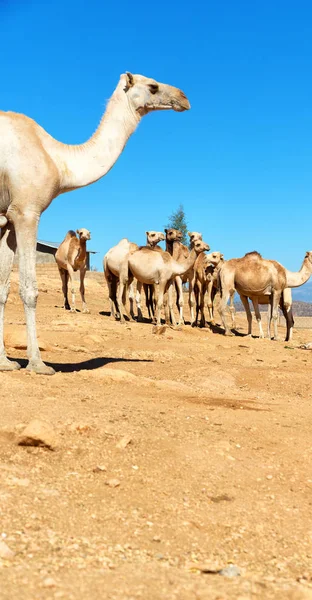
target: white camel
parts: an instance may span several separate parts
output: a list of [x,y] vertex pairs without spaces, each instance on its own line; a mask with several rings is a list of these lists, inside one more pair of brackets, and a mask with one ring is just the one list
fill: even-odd
[[121,75],[118,85],[108,104],[105,114],[97,130],[88,142],[79,146],[71,146],[58,142],[33,120],[23,115],[10,112],[0,112],[0,226],[2,230],[0,251],[0,370],[14,370],[21,366],[7,358],[3,342],[3,325],[4,309],[8,295],[10,274],[17,244],[19,255],[20,293],[24,305],[27,331],[28,369],[37,373],[53,375],[54,370],[42,362],[37,341],[36,326],[36,308],[38,292],[36,281],[36,246],[38,225],[41,213],[48,207],[54,198],[63,193],[89,185],[103,177],[113,166],[143,116],[153,111],[168,109],[183,111],[190,108],[190,104],[183,92],[177,88],[164,84],[143,76],[127,73]]

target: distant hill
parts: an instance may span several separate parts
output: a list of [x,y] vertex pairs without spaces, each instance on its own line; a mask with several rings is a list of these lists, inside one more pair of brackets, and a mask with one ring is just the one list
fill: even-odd
[[[293,312],[294,316],[312,316],[312,303],[302,301],[294,300],[293,303]],[[234,302],[236,311],[241,312],[239,311],[244,311],[244,307],[240,301],[236,301],[235,304]],[[266,312],[268,308],[264,305],[260,306],[260,312]]]
[[312,280],[310,279],[307,283],[302,286],[298,288],[293,288],[292,292],[293,298],[293,300],[307,302],[312,302]]

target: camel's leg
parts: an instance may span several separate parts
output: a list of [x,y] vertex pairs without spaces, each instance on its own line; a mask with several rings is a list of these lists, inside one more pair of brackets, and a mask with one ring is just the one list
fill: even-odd
[[36,278],[36,248],[38,223],[39,219],[36,215],[19,215],[13,214],[12,218],[15,227],[19,257],[20,296],[21,296],[24,306],[27,334],[27,350],[29,362],[26,369],[41,374],[51,375],[54,374],[54,369],[44,364],[41,358],[37,340],[36,325],[36,308],[38,293]]
[[169,304],[169,312],[172,325],[176,325],[175,317],[174,313],[174,309],[173,292],[173,283],[174,282],[170,281],[167,288],[168,306]]
[[196,312],[195,316],[194,327],[198,327],[199,309],[200,309],[199,304],[199,288],[198,283],[197,281],[194,287],[195,302],[196,308]]
[[7,227],[2,234],[0,242],[0,371],[12,371],[20,368],[19,362],[11,361],[7,358],[3,342],[4,332],[4,311],[9,291],[10,283],[10,276],[13,264],[14,256],[16,249],[16,241],[15,232],[13,224],[9,223]]
[[247,335],[250,336],[252,335],[252,314],[251,312],[249,303],[248,298],[242,295],[240,295],[240,298],[243,305],[245,309],[248,325],[248,331]]
[[264,334],[262,326],[261,317],[261,312],[260,314],[258,299],[254,297],[252,301],[254,309],[259,328],[259,336],[260,338],[264,338]]
[[161,326],[161,312],[163,308],[164,302],[164,295],[166,286],[166,282],[161,281],[160,283],[159,281],[159,286],[157,304],[157,326]]
[[124,275],[125,274],[120,273],[119,283],[119,287],[117,297],[117,301],[118,309],[120,316],[120,323],[125,323],[124,313],[127,317],[131,321],[131,317],[126,306],[126,299],[128,286],[132,284],[133,278],[129,282],[128,276]]
[[[135,315],[134,314],[134,300],[135,296],[134,291],[134,282],[132,282],[129,286],[129,293],[128,295],[130,307],[130,315],[132,320],[134,320]],[[140,305],[140,301],[139,299],[139,303]],[[137,296],[136,299],[137,301]]]
[[137,318],[138,322],[142,322],[144,321],[142,312],[141,303],[141,294],[143,285],[142,282],[138,281],[137,282],[136,300],[137,312]]
[[177,295],[177,304],[179,308],[179,320],[178,325],[183,325],[184,323],[183,308],[184,308],[183,287],[182,278],[178,275],[175,280]]
[[279,339],[278,336],[278,310],[281,292],[279,292],[275,290],[273,290],[272,297],[272,315],[274,330],[274,337],[273,339],[277,341]]
[[221,294],[220,307],[219,309],[222,321],[223,326],[225,330],[225,336],[229,336],[233,335],[227,323],[226,317],[227,313],[227,304],[231,295],[235,292],[234,279],[233,274],[226,282],[221,273],[220,280],[220,284],[221,288],[220,290]]
[[62,282],[62,288],[64,299],[64,309],[66,310],[70,310],[70,306],[68,300],[68,274],[67,270],[59,267],[59,271]]
[[90,313],[90,311],[87,307],[85,300],[85,291],[84,280],[86,273],[86,268],[84,265],[80,270],[80,291],[82,303],[82,312],[85,313]]
[[271,339],[271,316],[272,312],[271,305],[271,300],[270,298],[270,303],[268,304],[267,317],[267,334],[269,339]]
[[234,303],[235,291],[232,295],[231,293],[230,301],[230,305],[229,308],[231,316],[232,326],[233,330],[236,326],[235,319],[235,308]]
[[[195,319],[194,314],[195,296],[194,292],[195,278],[195,274],[193,270],[192,269],[190,277],[189,278],[189,306],[190,312],[191,326],[195,325],[194,324]],[[182,288],[182,292],[183,294],[183,290]]]
[[209,281],[207,288],[207,299],[206,303],[208,312],[208,321],[212,324],[214,325],[213,310],[213,300],[212,296],[213,286],[213,282],[211,281]]
[[75,313],[76,312],[75,295],[75,288],[74,271],[72,267],[68,263],[68,274],[70,283],[71,293],[71,312]]

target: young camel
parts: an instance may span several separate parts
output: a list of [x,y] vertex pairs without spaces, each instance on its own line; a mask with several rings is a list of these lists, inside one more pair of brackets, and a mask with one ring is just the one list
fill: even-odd
[[187,259],[183,263],[179,263],[167,252],[158,252],[146,247],[141,248],[129,256],[125,262],[120,279],[120,286],[119,293],[121,298],[125,286],[135,277],[139,282],[152,285],[159,284],[157,304],[157,325],[161,325],[161,311],[163,307],[164,295],[168,289],[169,307],[170,314],[173,324],[175,321],[173,312],[172,297],[170,290],[173,279],[178,275],[182,275],[188,271],[195,263],[196,257],[199,253],[208,250],[210,246],[201,240],[197,240]]
[[[80,291],[82,302],[82,313],[89,313],[85,300],[85,293],[84,280],[86,272],[86,262],[87,258],[86,247],[86,242],[91,239],[90,231],[86,229],[82,228],[75,231],[69,230],[56,252],[55,258],[59,271],[62,282],[62,289],[64,297],[64,308],[72,312],[76,312],[75,299],[74,274],[78,269],[80,272]],[[70,279],[72,299],[72,306],[70,307],[68,300],[68,279]],[[77,238],[76,233],[78,234],[79,238]]]
[[0,112],[0,223],[2,231],[0,246],[0,370],[12,370],[20,368],[20,364],[7,358],[3,342],[3,325],[4,309],[8,295],[10,274],[17,245],[19,254],[20,294],[24,305],[27,333],[28,369],[38,373],[52,375],[54,370],[42,362],[37,341],[36,326],[36,308],[38,292],[36,281],[36,246],[38,225],[41,213],[48,208],[53,199],[63,193],[89,185],[106,175],[113,166],[144,115],[157,110],[171,109],[180,112],[190,109],[189,102],[183,92],[179,89],[140,75],[125,73],[120,76],[120,80],[97,130],[88,142],[79,146],[72,146],[58,142],[33,120],[23,115],[10,112]]
[[[188,272],[184,273],[183,277],[179,276],[175,277],[175,285],[177,297],[177,305],[179,312],[179,325],[184,324],[183,310],[184,306],[183,287],[183,283],[189,282],[189,303],[191,319],[191,324],[193,327],[194,321],[194,309],[195,299],[193,286],[194,278],[193,266]],[[181,243],[182,235],[181,231],[171,228],[169,229],[165,229],[166,237],[166,251],[170,253],[177,262],[182,262],[186,260],[190,253],[189,249]],[[202,239],[202,234],[197,232],[188,232],[188,236],[190,237],[191,249],[196,241]]]
[[269,296],[270,300],[270,306],[269,325],[272,318],[274,323],[274,340],[278,339],[277,321],[278,319],[278,308],[281,296],[286,288],[298,287],[304,284],[310,278],[312,271],[312,251],[307,251],[303,263],[299,272],[291,272],[284,268],[281,264],[276,261],[263,259],[258,252],[252,252],[239,259],[235,259],[225,262],[220,271],[221,303],[220,303],[222,319],[226,335],[232,335],[225,318],[226,306],[229,297],[237,290],[241,297],[249,322],[249,327],[248,332],[250,335],[250,324],[251,318],[248,298],[251,298],[254,304],[257,320],[261,325],[261,317],[258,305],[263,296]]

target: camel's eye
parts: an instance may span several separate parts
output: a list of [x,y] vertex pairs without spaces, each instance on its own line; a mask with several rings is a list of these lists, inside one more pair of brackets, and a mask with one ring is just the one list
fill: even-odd
[[156,94],[157,93],[159,89],[157,84],[149,84],[149,88],[151,93],[154,94]]

